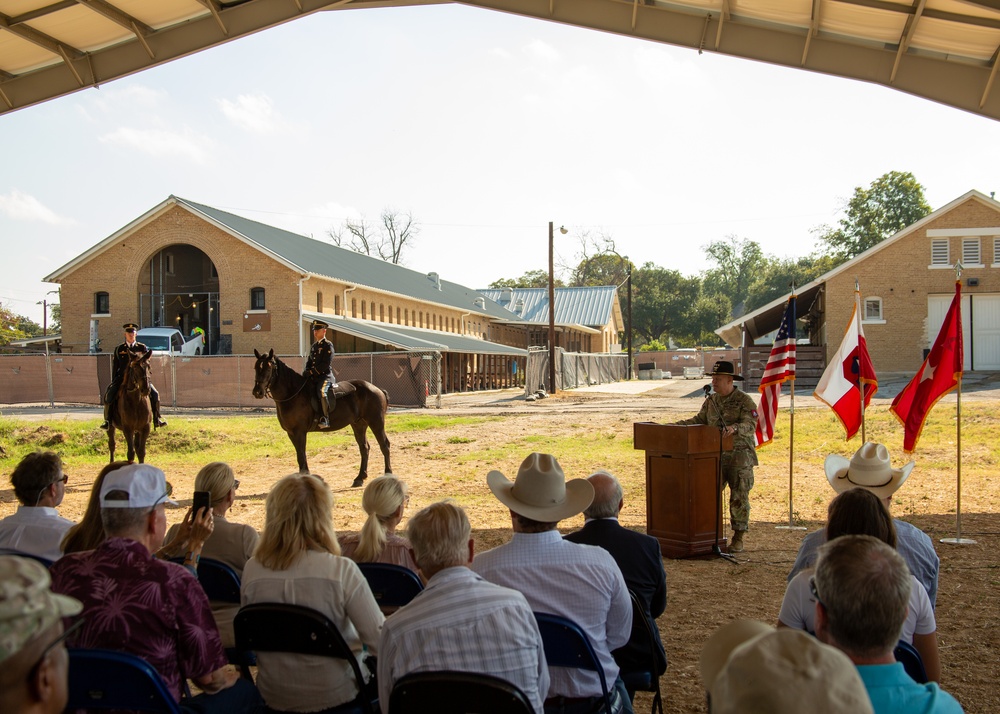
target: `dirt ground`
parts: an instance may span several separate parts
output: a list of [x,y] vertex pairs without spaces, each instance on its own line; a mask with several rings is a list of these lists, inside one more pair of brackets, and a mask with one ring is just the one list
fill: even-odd
[[[647,395],[601,395],[567,392],[533,405],[510,395],[446,402],[444,412],[504,417],[475,428],[467,425],[392,435],[393,470],[410,486],[410,512],[444,497],[456,498],[469,512],[478,551],[498,545],[510,537],[509,516],[484,485],[486,473],[495,467],[513,479],[522,455],[499,463],[465,458],[473,443],[477,453],[519,439],[543,445],[549,436],[587,431],[599,438],[631,440],[634,421],[668,422],[695,411],[696,401]],[[705,712],[698,658],[704,641],[716,628],[737,617],[776,621],[786,578],[805,530],[777,529],[788,524],[788,458],[758,467],[752,501],[751,529],[737,565],[715,557],[664,561],[669,590],[668,610],[658,621],[670,664],[661,682],[667,712]],[[936,612],[942,665],[942,687],[956,696],[968,713],[1000,710],[1000,642],[997,551],[1000,540],[995,482],[969,482],[963,486],[962,535],[977,542],[969,545],[944,545],[939,539],[956,534],[954,477],[950,470],[925,472],[921,479],[936,486],[898,494],[893,514],[918,526],[933,538],[942,562]],[[310,438],[310,467],[332,484],[337,500],[335,521],[338,531],[357,530],[363,522],[359,489],[348,488],[358,461],[353,449],[324,447],[321,437]],[[263,527],[265,495],[278,476],[297,470],[290,450],[263,461],[232,463],[242,484],[229,519]],[[627,494],[622,524],[640,531],[646,529],[643,452],[635,451],[604,463],[583,463],[573,454],[556,454],[569,477],[585,476],[595,468],[608,468],[620,478]],[[819,527],[832,492],[822,472],[823,454],[802,454],[797,469],[801,474],[793,492],[797,520],[811,531]],[[81,517],[95,473],[76,471],[60,511],[72,520]],[[187,475],[168,474],[178,494],[190,493],[196,467]],[[650,705],[650,696],[640,692],[635,711],[644,712]],[[561,524],[566,532],[582,525],[582,516]],[[12,510],[5,492],[0,516]],[[170,515],[171,524],[184,516],[179,508]],[[373,447],[373,462],[382,463]]]

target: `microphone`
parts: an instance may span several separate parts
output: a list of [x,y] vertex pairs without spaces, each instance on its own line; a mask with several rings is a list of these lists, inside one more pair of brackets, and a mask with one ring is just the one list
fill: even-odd
[[711,389],[711,385],[704,385],[702,388],[704,392],[704,394],[706,398],[710,395]]

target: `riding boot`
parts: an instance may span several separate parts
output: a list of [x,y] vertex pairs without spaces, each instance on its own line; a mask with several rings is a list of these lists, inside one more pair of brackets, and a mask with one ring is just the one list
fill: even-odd
[[323,413],[318,424],[320,428],[329,428],[329,406],[326,394],[320,393],[320,402]]
[[106,401],[103,406],[104,414],[103,418],[103,422],[99,428],[103,430],[108,430],[110,427],[110,416],[111,404]]
[[159,427],[163,427],[167,425],[167,422],[161,418],[160,414],[158,393],[152,390],[151,389],[150,394],[151,407],[153,414],[153,418],[154,430]]

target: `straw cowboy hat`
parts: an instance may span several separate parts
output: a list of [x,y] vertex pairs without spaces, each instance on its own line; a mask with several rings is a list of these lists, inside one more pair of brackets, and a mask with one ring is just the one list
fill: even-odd
[[890,496],[903,485],[915,464],[912,460],[901,468],[892,469],[888,450],[884,445],[867,441],[849,461],[845,457],[835,454],[828,455],[824,465],[828,480],[835,491],[840,493],[855,487],[865,488],[881,498]]
[[594,497],[594,489],[588,480],[579,478],[566,481],[563,471],[554,456],[548,454],[532,453],[523,461],[513,483],[499,471],[493,470],[488,473],[487,482],[490,489],[500,502],[519,515],[536,521],[549,523],[559,521],[581,513],[590,505]]

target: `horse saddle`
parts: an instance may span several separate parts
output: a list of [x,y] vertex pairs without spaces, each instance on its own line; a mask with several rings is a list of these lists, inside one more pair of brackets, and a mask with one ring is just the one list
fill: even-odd
[[[327,388],[326,396],[328,401],[329,408],[331,415],[336,406],[337,400],[355,393],[356,389],[354,385],[347,381],[342,381],[329,384]],[[312,401],[313,410],[318,413],[322,413],[316,396],[313,396]]]

